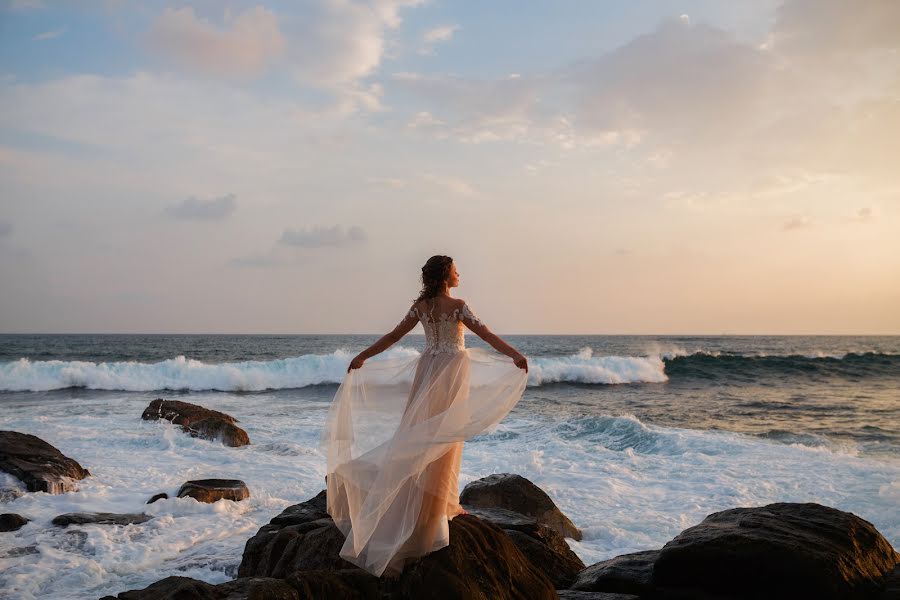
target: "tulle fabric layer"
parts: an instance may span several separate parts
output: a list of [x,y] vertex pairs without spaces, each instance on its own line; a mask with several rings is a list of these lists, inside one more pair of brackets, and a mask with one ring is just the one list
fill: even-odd
[[528,375],[504,355],[480,348],[467,348],[457,352],[393,358],[369,359],[362,368],[349,371],[336,392],[320,444],[327,457],[327,510],[346,537],[340,556],[377,576],[401,572],[406,559],[420,556],[449,545],[448,520],[460,513],[458,479],[463,442],[493,427],[507,415],[524,393]]

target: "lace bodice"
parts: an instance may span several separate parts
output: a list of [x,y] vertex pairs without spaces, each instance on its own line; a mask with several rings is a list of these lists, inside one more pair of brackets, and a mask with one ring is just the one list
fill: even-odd
[[461,307],[455,308],[450,314],[440,314],[433,321],[429,314],[419,311],[417,307],[410,309],[408,316],[419,320],[424,327],[426,341],[423,353],[430,354],[459,352],[465,349],[464,334],[465,329],[464,325],[483,325],[465,302]]

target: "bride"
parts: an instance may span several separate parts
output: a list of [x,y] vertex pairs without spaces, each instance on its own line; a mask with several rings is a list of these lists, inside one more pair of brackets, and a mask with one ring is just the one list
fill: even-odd
[[[451,256],[435,255],[422,268],[422,291],[397,326],[351,360],[346,374],[333,399],[320,445],[327,457],[327,510],[346,537],[339,556],[377,576],[399,577],[406,560],[419,557],[449,545],[449,520],[466,512],[459,504],[458,478],[463,442],[489,429],[503,419],[519,400],[527,384],[527,359],[489,329],[463,300],[450,296],[450,288],[458,286],[459,276]],[[394,344],[421,322],[425,332],[425,347],[421,354],[399,348],[396,354],[365,362]],[[465,347],[463,324],[497,350]]]

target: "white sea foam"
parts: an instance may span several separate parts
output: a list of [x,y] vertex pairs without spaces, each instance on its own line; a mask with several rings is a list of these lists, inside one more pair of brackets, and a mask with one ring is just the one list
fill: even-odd
[[529,386],[560,382],[571,382],[595,384],[650,383],[667,381],[664,362],[660,356],[637,357],[633,356],[594,356],[591,348],[585,347],[574,355],[561,357],[539,357],[529,362]]
[[[180,356],[155,363],[129,361],[111,362],[67,361],[32,361],[25,358],[0,364],[0,391],[46,391],[74,387],[101,390],[142,391],[167,390],[218,391],[256,391],[299,388],[320,384],[337,384],[341,382],[353,353],[340,349],[328,354],[311,354],[268,361],[248,361],[221,363],[208,363]],[[666,381],[663,361],[657,356],[640,357],[628,356],[594,356],[591,348],[584,348],[574,355],[561,357],[536,357],[530,360],[529,385],[533,386],[563,381],[598,384],[609,384]],[[384,353],[368,360],[374,361],[401,356],[413,357],[419,354],[418,350],[396,345]]]
[[[0,588],[16,599],[88,599],[142,587],[169,575],[187,576],[218,583],[234,577],[246,540],[286,506],[312,497],[324,487],[324,459],[316,447],[328,404],[328,392],[308,400],[300,393],[246,395],[210,392],[190,394],[190,401],[236,416],[254,443],[238,449],[187,436],[168,422],[142,422],[139,417],[152,394],[77,394],[70,398],[18,400],[0,413],[0,428],[37,434],[89,469],[93,475],[79,483],[79,491],[55,496],[34,492],[4,503],[0,511],[18,513],[32,519],[21,531],[0,535],[0,557],[15,548],[35,546],[38,553],[0,558]],[[852,512],[872,522],[896,548],[900,545],[900,513],[896,510],[900,478],[900,461],[871,459],[835,449],[782,443],[749,435],[654,426],[631,415],[579,414],[561,420],[557,415],[533,410],[540,401],[527,395],[495,430],[465,443],[460,485],[491,473],[514,472],[529,478],[547,492],[585,534],[583,542],[567,541],[587,565],[627,552],[656,548],[710,513],[735,506],[756,506],[778,501],[817,502]],[[240,478],[248,484],[252,497],[240,503],[224,501],[209,505],[175,497],[146,506],[146,499],[159,492],[175,493],[184,480],[209,477]],[[90,525],[60,529],[49,524],[55,515],[75,511],[146,512],[155,518],[145,523],[126,526]]]

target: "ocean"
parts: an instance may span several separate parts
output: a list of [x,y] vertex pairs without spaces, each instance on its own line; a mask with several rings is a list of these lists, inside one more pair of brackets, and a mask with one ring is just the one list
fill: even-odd
[[[567,540],[586,565],[628,552],[657,548],[710,513],[737,506],[756,506],[778,501],[817,502],[854,513],[874,524],[896,548],[900,548],[900,337],[810,336],[508,336],[502,336],[530,359],[529,384],[521,401],[497,427],[465,443],[459,484],[494,473],[517,472],[543,488],[584,533],[583,541]],[[314,497],[324,486],[325,463],[317,445],[328,407],[351,357],[376,340],[378,335],[0,335],[0,428],[38,435],[92,471],[75,492],[60,495],[28,494],[0,503],[0,512],[21,514],[33,520],[18,532],[0,534],[0,598],[93,598],[147,585],[172,574],[218,583],[234,578],[246,540],[286,506]],[[249,434],[252,444],[238,449],[188,436],[167,422],[143,422],[140,413],[155,398],[180,399],[230,413]],[[173,495],[184,480],[214,477],[244,479],[252,493],[248,501],[201,504],[187,497],[144,505],[158,491]],[[54,515],[75,511],[146,512],[156,518],[128,527],[101,525],[61,528],[49,524]],[[409,335],[384,354],[416,355],[425,343],[422,335]],[[0,488],[19,485],[13,478],[0,472]],[[467,346],[486,346],[467,332]]]

